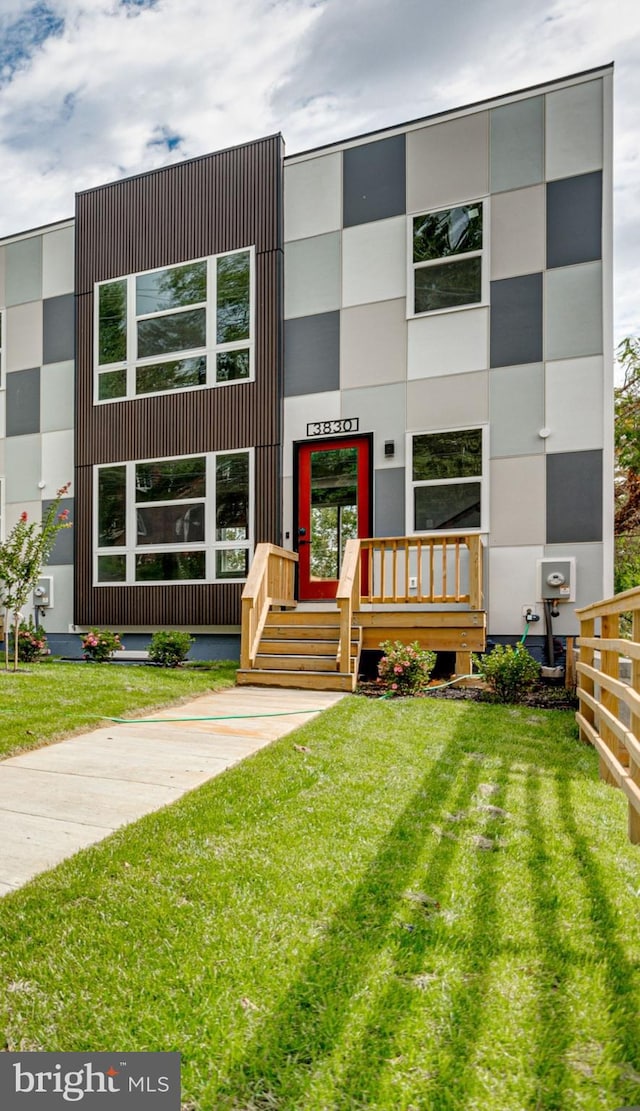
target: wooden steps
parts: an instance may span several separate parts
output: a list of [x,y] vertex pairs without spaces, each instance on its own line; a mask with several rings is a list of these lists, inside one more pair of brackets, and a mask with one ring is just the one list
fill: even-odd
[[272,607],[266,618],[252,667],[239,669],[236,681],[242,685],[258,685],[346,691],[354,691],[356,683],[361,639],[358,629],[352,633],[349,671],[339,670],[339,628],[340,616],[337,610],[303,610],[290,609],[285,612]]

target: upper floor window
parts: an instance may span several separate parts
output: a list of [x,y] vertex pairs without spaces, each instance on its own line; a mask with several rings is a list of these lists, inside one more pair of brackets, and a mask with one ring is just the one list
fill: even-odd
[[0,312],[0,388],[5,388],[5,350],[6,346],[5,325],[5,311],[3,308]]
[[247,249],[99,283],[96,288],[95,309],[95,332],[96,398],[101,402],[198,387],[220,385],[253,378],[254,330],[254,250]]
[[483,428],[472,428],[434,433],[409,434],[411,467],[409,483],[409,502],[407,518],[414,532],[464,532],[486,529],[487,506],[485,489],[487,465]]
[[483,202],[468,204],[413,216],[411,220],[411,240],[413,281],[410,285],[413,302],[410,306],[411,315],[472,305],[483,301]]

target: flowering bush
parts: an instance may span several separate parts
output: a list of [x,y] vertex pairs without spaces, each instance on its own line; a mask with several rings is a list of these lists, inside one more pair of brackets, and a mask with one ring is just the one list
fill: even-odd
[[184,662],[194,641],[189,633],[180,631],[163,631],[156,631],[152,637],[149,649],[149,657],[150,661],[164,667],[178,667]]
[[83,653],[85,660],[97,662],[106,662],[113,656],[114,652],[122,648],[120,635],[109,630],[92,628],[86,635],[81,638]]
[[417,641],[407,646],[400,641],[384,641],[380,646],[383,652],[383,656],[378,665],[378,683],[393,695],[414,694],[426,685],[436,660],[436,652],[422,650]]
[[[33,619],[29,618],[28,622],[21,621],[18,628],[18,661],[23,662],[34,662],[47,647],[45,630],[40,626],[34,626]],[[13,642],[14,636],[13,631],[10,640],[10,648],[13,652]]]
[[498,644],[488,653],[482,656],[473,654],[473,662],[481,677],[487,684],[493,698],[502,703],[521,702],[540,676],[540,666],[525,648],[519,644],[515,646]]

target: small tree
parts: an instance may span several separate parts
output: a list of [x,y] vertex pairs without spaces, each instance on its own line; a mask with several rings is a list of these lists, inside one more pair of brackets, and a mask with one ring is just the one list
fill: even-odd
[[8,627],[11,622],[13,629],[14,661],[14,671],[18,671],[18,654],[19,628],[22,615],[21,611],[28,599],[30,592],[35,588],[43,566],[52,550],[58,533],[61,529],[71,527],[68,510],[59,511],[60,502],[69,489],[70,482],[58,491],[41,522],[29,521],[27,513],[23,512],[8,537],[0,547],[0,598],[7,615],[7,630],[5,634],[5,668],[9,671],[9,646]]

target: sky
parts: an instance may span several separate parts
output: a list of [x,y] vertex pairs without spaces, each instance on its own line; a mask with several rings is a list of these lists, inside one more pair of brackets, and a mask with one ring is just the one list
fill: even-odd
[[640,175],[638,109],[640,102],[640,2],[634,0],[272,0],[0,0],[0,237],[74,215],[74,192],[280,131],[288,154],[614,62],[615,144],[614,199],[616,263],[614,300],[616,340],[640,333]]

